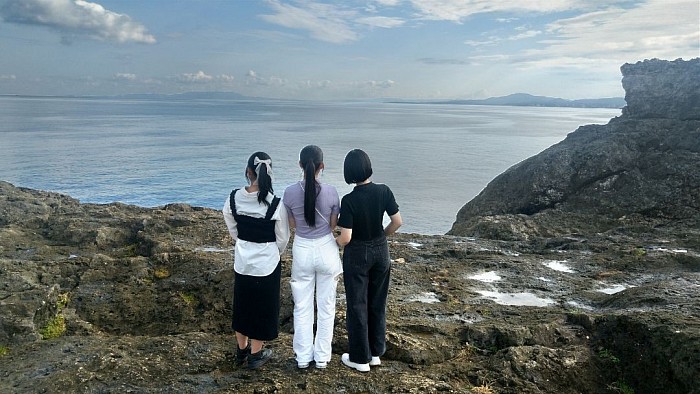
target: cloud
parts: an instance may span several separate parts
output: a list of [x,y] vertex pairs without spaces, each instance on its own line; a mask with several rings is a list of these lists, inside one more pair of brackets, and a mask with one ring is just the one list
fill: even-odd
[[[499,0],[411,0],[413,7],[419,11],[423,18],[430,20],[445,20],[459,22],[468,17],[475,14],[499,12],[527,12],[550,13],[590,7],[592,3],[596,3],[596,1],[562,0],[533,0],[523,1]],[[502,19],[504,22],[508,19]]]
[[136,80],[137,77],[136,74],[128,73],[117,73],[112,77],[116,80],[123,80],[132,81]]
[[[514,35],[508,36],[507,37],[491,36],[483,40],[465,40],[464,43],[471,46],[475,47],[496,45],[497,44],[508,41],[516,41],[524,39],[532,38],[541,34],[542,34],[542,31],[536,30],[526,30]],[[521,31],[523,28],[516,28],[515,30]]]
[[266,77],[262,77],[258,75],[258,73],[253,70],[249,70],[246,74],[246,85],[251,85],[274,86],[283,86],[287,85],[288,81],[287,79],[274,76]]
[[0,75],[0,80],[16,80],[16,76],[12,74],[8,75]]
[[[234,76],[225,74],[221,74],[216,76],[210,75],[201,70],[200,70],[195,73],[183,73],[176,77],[179,82],[186,83],[200,84],[213,82],[224,83],[230,83],[236,80]],[[255,73],[251,71],[253,74]]]
[[284,4],[277,0],[268,0],[267,2],[275,13],[262,15],[260,17],[267,22],[294,29],[306,30],[316,39],[332,43],[344,43],[357,40],[358,36],[349,25],[349,20],[356,16],[356,12],[351,10],[347,10],[335,5],[310,2],[303,2],[303,8],[288,4]]
[[700,50],[700,32],[698,28],[698,16],[700,12],[700,3],[696,0],[651,0],[628,9],[613,7],[598,11],[586,13],[570,18],[555,21],[546,27],[546,39],[541,40],[542,49],[533,49],[522,52],[525,57],[522,65],[531,67],[552,66],[568,67],[579,64],[593,65],[604,63],[616,65],[654,57],[666,59],[687,58],[697,57]]
[[472,63],[464,60],[457,59],[443,58],[419,58],[418,61],[425,64],[436,65],[468,65]]
[[406,22],[399,18],[377,16],[375,17],[363,17],[356,20],[357,23],[363,24],[374,27],[387,28],[394,28],[402,25]]
[[[121,43],[132,42],[152,44],[156,42],[155,37],[149,34],[144,26],[132,20],[128,15],[116,13],[108,10],[98,4],[82,0],[7,0],[0,10],[0,14],[6,22],[29,25],[46,26],[65,35],[86,36],[96,39]],[[64,36],[64,42],[68,41]]]
[[201,70],[195,73],[187,73],[181,74],[177,79],[182,82],[193,83],[197,83],[208,82],[213,81],[214,77],[206,74]]
[[398,5],[401,1],[402,0],[375,0],[376,2],[377,3],[384,6],[394,6]]

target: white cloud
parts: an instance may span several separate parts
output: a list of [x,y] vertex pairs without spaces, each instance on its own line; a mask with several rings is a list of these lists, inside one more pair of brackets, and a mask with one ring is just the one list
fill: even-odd
[[0,75],[0,80],[16,80],[16,76],[12,74],[8,75]]
[[246,85],[251,85],[274,86],[283,86],[287,85],[288,81],[287,79],[274,76],[267,77],[263,77],[253,70],[249,70],[246,74]]
[[578,64],[600,65],[602,62],[618,66],[624,63],[655,57],[664,59],[689,58],[697,57],[700,53],[700,32],[698,28],[698,16],[700,12],[700,3],[696,0],[650,0],[631,9],[611,8],[556,21],[547,26],[547,39],[540,42],[545,48],[525,51],[526,61],[522,64],[533,67],[548,66],[570,66]]
[[431,58],[421,58],[417,60],[423,64],[438,65],[467,65],[471,64],[471,62],[459,59],[451,58],[435,58],[429,57]]
[[309,32],[311,36],[319,40],[334,43],[342,43],[354,41],[358,39],[358,35],[350,27],[348,21],[356,15],[355,11],[347,10],[335,5],[310,2],[303,2],[303,8],[287,4],[283,4],[277,0],[268,0],[267,2],[276,13],[271,15],[268,14],[259,16],[264,20],[268,22],[289,28],[305,30]]
[[153,35],[148,34],[146,28],[139,23],[133,21],[128,15],[116,13],[108,10],[98,4],[82,0],[7,0],[0,10],[0,14],[5,21],[20,24],[46,26],[63,34],[76,35],[86,35],[96,39],[112,41],[121,43],[132,42],[146,43],[151,44],[157,42]]
[[125,80],[132,81],[136,80],[137,77],[136,74],[128,73],[117,73],[114,75],[114,79],[117,80]]
[[182,82],[194,83],[211,82],[214,78],[200,70],[196,73],[186,73],[182,74],[177,78]]
[[542,31],[534,30],[528,30],[514,36],[511,36],[506,39],[513,41],[529,38],[531,38],[539,35],[542,34]]
[[376,2],[377,3],[384,6],[394,6],[398,5],[401,1],[402,0],[375,0]]
[[376,88],[385,89],[390,88],[394,86],[396,82],[392,80],[385,80],[381,81],[369,80],[370,81],[355,82],[351,84],[357,87],[361,88],[365,88],[378,89]]
[[534,30],[528,30],[522,32],[515,35],[505,37],[491,36],[482,40],[465,40],[464,43],[471,46],[475,47],[496,45],[497,44],[506,41],[515,41],[534,37],[542,34],[542,31]]
[[375,17],[363,17],[356,20],[357,23],[368,25],[373,27],[388,28],[394,28],[402,25],[406,22],[399,18],[377,16]]
[[[498,12],[532,12],[547,13],[586,8],[597,1],[557,0],[529,0],[523,1],[501,0],[411,0],[413,7],[417,9],[425,19],[434,20],[445,20],[459,22],[472,15],[481,13]],[[510,21],[507,19],[502,19],[502,21]]]
[[224,82],[233,82],[235,78],[234,76],[224,74],[220,74],[222,75],[217,76],[217,79]]

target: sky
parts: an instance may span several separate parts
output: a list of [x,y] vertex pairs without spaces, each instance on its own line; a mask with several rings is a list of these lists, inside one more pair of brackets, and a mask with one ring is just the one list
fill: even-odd
[[700,0],[370,0],[358,1],[268,0],[0,0],[0,94],[51,95],[118,95],[136,93],[171,94],[192,91],[227,91],[249,96],[287,99],[330,100],[391,98],[414,99],[472,99],[523,93],[572,99],[585,98],[622,97],[620,65],[652,58],[671,60],[700,57]]

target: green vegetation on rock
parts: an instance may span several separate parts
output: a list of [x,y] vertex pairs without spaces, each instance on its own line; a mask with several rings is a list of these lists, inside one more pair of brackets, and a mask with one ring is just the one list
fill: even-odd
[[39,332],[44,340],[51,339],[59,337],[66,331],[66,327],[65,318],[59,314],[51,320],[48,323],[45,327],[39,330]]

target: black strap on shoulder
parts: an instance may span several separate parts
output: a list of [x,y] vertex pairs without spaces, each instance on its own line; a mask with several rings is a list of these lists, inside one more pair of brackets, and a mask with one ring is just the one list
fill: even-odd
[[235,196],[236,192],[240,189],[235,189],[231,192],[230,197],[230,206],[232,213],[234,216],[237,215],[236,210],[235,200]]
[[280,202],[280,197],[274,197],[272,202],[268,208],[265,218],[266,220],[270,220],[274,214]]

